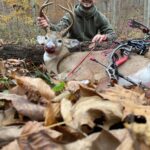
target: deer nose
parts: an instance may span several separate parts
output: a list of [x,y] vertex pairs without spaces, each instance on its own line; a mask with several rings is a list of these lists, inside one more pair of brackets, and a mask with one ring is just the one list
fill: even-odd
[[44,48],[46,52],[47,51],[49,53],[54,53],[55,51],[56,46],[55,45],[52,41],[49,41],[45,46]]

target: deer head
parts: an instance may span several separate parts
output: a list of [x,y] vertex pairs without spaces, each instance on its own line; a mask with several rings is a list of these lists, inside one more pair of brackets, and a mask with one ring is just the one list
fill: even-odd
[[[44,48],[47,54],[51,55],[55,56],[53,55],[58,55],[61,51],[64,45],[64,36],[66,36],[66,34],[67,34],[69,30],[72,26],[74,22],[74,16],[72,11],[71,10],[64,7],[60,5],[57,5],[61,8],[69,13],[72,19],[71,25],[67,27],[67,28],[60,32],[52,31],[50,30],[50,26],[49,26],[45,28],[46,34],[45,36],[39,36],[38,35],[37,40],[39,44],[43,44],[44,46]],[[40,9],[39,14],[40,17],[44,17],[47,21],[48,20],[46,15],[45,15],[43,10],[49,5],[52,5],[53,3],[54,2],[49,2],[49,0],[46,0],[43,5],[42,5]],[[69,3],[68,6],[70,7]]]
[[[53,72],[57,73],[55,63],[51,63],[53,62],[51,61],[56,62],[60,59],[58,58],[60,58],[67,53],[68,53],[68,48],[67,48],[70,43],[74,46],[76,43],[76,45],[79,44],[78,41],[72,42],[69,41],[71,40],[65,39],[65,37],[72,26],[74,22],[74,17],[73,8],[70,2],[67,3],[68,8],[66,8],[60,5],[58,5],[60,8],[66,11],[70,14],[72,21],[70,25],[66,28],[60,32],[55,31],[51,31],[49,26],[45,28],[46,34],[45,36],[38,36],[37,39],[38,43],[44,45],[44,48],[45,52],[43,57],[46,67],[49,68],[51,68],[49,72],[53,71]],[[48,20],[47,17],[44,13],[44,8],[46,8],[48,6],[53,4],[53,2],[49,2],[49,0],[46,0],[40,8],[39,15],[40,17],[44,17],[47,21]],[[50,69],[46,69],[48,70]]]

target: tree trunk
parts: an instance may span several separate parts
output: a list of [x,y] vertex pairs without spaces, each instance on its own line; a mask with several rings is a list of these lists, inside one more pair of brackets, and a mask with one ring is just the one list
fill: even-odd
[[144,21],[145,25],[149,27],[150,11],[150,5],[149,7],[150,3],[150,0],[145,0],[144,3]]
[[117,4],[116,0],[112,0],[112,24],[114,28],[116,24],[116,2]]
[[44,52],[43,47],[38,45],[39,46],[25,46],[17,45],[7,44],[9,45],[4,45],[1,47],[0,48],[0,58],[5,59],[25,59],[26,61],[30,61],[34,63],[36,65],[43,63],[43,56]]

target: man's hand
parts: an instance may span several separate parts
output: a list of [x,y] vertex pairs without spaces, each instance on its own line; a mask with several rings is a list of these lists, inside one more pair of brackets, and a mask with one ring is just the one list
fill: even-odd
[[45,28],[48,27],[49,23],[48,25],[48,19],[46,19],[43,17],[37,17],[37,23],[41,28]]
[[92,40],[92,42],[96,42],[100,43],[107,40],[107,35],[103,34],[105,35],[97,34],[97,36],[96,34]]

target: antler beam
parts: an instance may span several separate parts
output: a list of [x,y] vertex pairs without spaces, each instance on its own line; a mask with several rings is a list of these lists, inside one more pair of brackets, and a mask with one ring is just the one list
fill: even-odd
[[[49,2],[49,0],[46,0],[40,8],[39,12],[39,16],[42,17],[44,17],[48,22],[48,20],[46,16],[43,11],[43,9],[47,7],[48,6],[53,4],[53,2]],[[50,34],[50,27],[49,26],[45,28],[45,31],[48,33],[46,34]]]
[[49,0],[46,0],[40,8],[39,15],[41,17],[45,17],[45,13],[44,15],[43,9],[49,5],[52,5],[53,3],[54,2],[49,2]]
[[[71,26],[69,26],[62,31],[61,33],[63,37],[66,36],[66,35],[71,27],[73,26],[75,20],[74,17],[74,12],[73,14],[72,10],[66,8],[61,5],[58,4],[59,7],[64,10],[68,12],[70,15],[72,19],[72,21],[70,25]],[[68,5],[69,7],[69,4]]]

